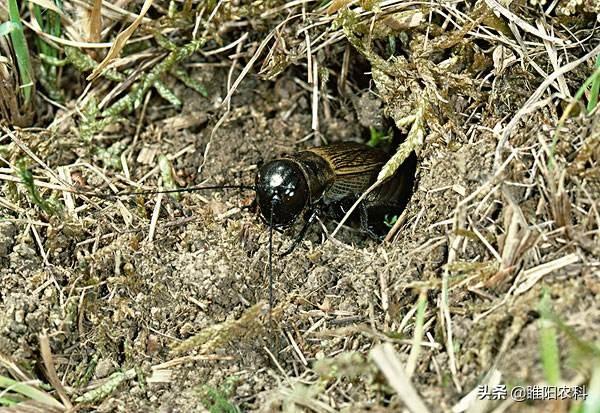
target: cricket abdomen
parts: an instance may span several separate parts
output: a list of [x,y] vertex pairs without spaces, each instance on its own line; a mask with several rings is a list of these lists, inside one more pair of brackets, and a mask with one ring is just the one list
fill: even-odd
[[[384,223],[391,220],[395,216],[399,216],[406,207],[411,196],[416,166],[416,156],[412,153],[402,166],[389,178],[367,195],[360,206],[351,215],[351,221],[361,221],[361,225],[365,225],[360,215],[366,213],[368,228],[363,228],[382,237],[390,228]],[[327,214],[336,219],[341,219],[364,192],[377,181],[378,170],[371,173],[364,173],[360,175],[337,180],[326,194],[324,198]]]

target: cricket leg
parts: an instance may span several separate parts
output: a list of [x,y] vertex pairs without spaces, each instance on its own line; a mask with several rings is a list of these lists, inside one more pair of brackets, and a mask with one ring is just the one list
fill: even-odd
[[282,253],[278,254],[280,256],[284,256],[289,254],[294,251],[294,250],[298,245],[304,238],[309,228],[315,220],[317,216],[318,208],[312,208],[307,211],[304,216],[304,224],[302,228],[298,234],[295,238],[290,247]]
[[256,197],[251,201],[251,203],[247,205],[243,205],[241,208],[241,210],[247,210],[251,212],[257,212],[258,208],[258,203]]
[[369,235],[370,237],[380,241],[383,240],[383,237],[379,235],[370,228],[368,218],[368,211],[366,203],[364,201],[359,204],[360,217],[361,229]]

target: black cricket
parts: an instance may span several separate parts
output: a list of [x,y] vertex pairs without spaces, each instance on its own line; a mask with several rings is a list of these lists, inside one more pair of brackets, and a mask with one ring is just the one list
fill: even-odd
[[[378,173],[390,157],[385,151],[362,144],[349,142],[343,142],[303,150],[266,163],[258,171],[255,182],[256,199],[262,220],[273,229],[282,230],[290,227],[302,216],[304,221],[304,225],[289,248],[281,256],[292,252],[305,235],[310,226],[320,214],[336,219],[341,219],[355,202],[376,180]],[[394,174],[368,195],[358,206],[361,229],[373,238],[380,239],[389,228],[385,224],[386,218],[399,215],[405,207],[412,192],[412,186],[416,162],[416,158],[413,153]]]
[[[104,198],[117,198],[125,196],[198,191],[202,190],[251,189],[255,191],[254,205],[258,206],[260,217],[271,229],[281,231],[289,228],[302,217],[304,224],[291,245],[282,255],[290,254],[305,236],[310,226],[318,216],[341,219],[364,192],[374,183],[381,169],[391,156],[384,150],[353,142],[342,142],[307,149],[283,156],[262,165],[257,173],[254,186],[233,184],[202,185],[176,189],[124,192],[111,195],[103,195],[91,192],[72,191],[79,194]],[[413,152],[394,174],[367,195],[358,207],[358,217],[351,215],[353,219],[359,218],[361,230],[373,238],[380,240],[388,230],[386,219],[399,215],[406,206],[412,194],[412,188],[416,167],[416,157]]]

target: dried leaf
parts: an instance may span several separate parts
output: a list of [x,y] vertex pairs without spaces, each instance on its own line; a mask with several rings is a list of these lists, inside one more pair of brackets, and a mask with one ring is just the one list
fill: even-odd
[[333,0],[330,6],[327,8],[326,13],[329,14],[333,14],[347,5],[350,4],[351,0]]
[[102,0],[94,0],[93,7],[90,14],[88,32],[88,41],[93,42],[98,42],[101,40],[102,18],[102,13],[101,15],[102,7]]
[[99,76],[99,75],[110,62],[118,56],[128,40],[140,24],[153,2],[153,0],[145,0],[145,1],[139,14],[129,27],[120,33],[116,38],[106,57],[104,59],[87,78],[88,82],[92,80]]
[[395,31],[401,31],[416,27],[422,24],[425,20],[425,14],[418,10],[411,10],[409,11],[405,11],[393,14],[383,20],[383,23],[390,28]]

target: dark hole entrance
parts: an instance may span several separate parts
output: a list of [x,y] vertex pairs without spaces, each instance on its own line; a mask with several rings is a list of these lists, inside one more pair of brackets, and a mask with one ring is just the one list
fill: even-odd
[[[414,189],[417,165],[417,156],[413,151],[394,174],[367,196],[364,207],[360,206],[350,216],[349,224],[360,230],[365,239],[372,238],[380,240],[384,238],[408,205],[412,196]],[[383,141],[375,147],[386,152],[390,157],[395,154],[400,144],[404,142],[406,138],[395,126],[391,120],[386,118],[384,122],[386,131],[391,135],[389,139]],[[336,218],[341,219],[357,199],[350,199],[341,206],[341,210],[334,214]],[[372,136],[372,132],[365,127],[366,132],[362,135],[367,142]]]

